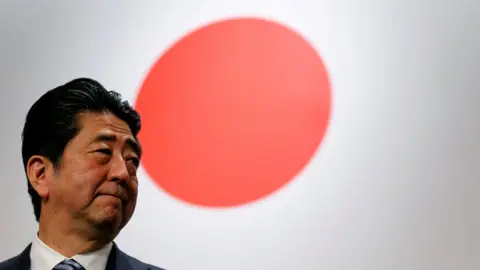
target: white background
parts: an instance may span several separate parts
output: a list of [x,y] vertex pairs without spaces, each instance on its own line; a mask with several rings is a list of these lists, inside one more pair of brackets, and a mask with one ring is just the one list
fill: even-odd
[[479,169],[480,155],[480,2],[472,0],[442,1],[425,0],[395,1],[382,0],[276,1],[22,1],[5,0],[0,2],[0,111],[1,118],[0,240],[0,260],[16,255],[30,242],[37,230],[21,161],[20,136],[25,114],[33,102],[47,90],[81,75],[95,78],[107,87],[120,92],[132,102],[151,64],[176,40],[190,31],[214,20],[237,16],[257,16],[274,19],[296,30],[312,43],[321,55],[331,76],[333,91],[333,107],[331,125],[319,151],[310,164],[291,184],[261,202],[227,210],[197,208],[174,199],[155,186],[142,170],[138,207],[133,219],[116,240],[124,251],[145,261],[168,269],[249,270],[324,269],[475,270],[480,268],[480,173]]

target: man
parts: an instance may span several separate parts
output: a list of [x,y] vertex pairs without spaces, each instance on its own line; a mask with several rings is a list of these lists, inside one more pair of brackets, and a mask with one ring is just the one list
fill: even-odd
[[140,270],[160,268],[144,263],[122,252],[113,241],[132,216],[136,205],[138,182],[136,174],[141,159],[141,147],[136,137],[141,127],[140,117],[134,109],[115,92],[106,90],[102,85],[92,79],[78,78],[47,92],[32,106],[27,115],[22,135],[23,140],[22,149],[23,162],[28,181],[28,189],[39,226],[37,235],[21,254],[6,261],[0,263],[0,270],[39,270],[62,269],[111,270],[116,269],[126,270],[133,269]]

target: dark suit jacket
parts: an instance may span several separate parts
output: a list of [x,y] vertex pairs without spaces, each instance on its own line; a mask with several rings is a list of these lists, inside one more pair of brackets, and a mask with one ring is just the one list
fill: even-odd
[[[110,255],[107,262],[106,270],[166,270],[140,261],[128,255],[120,250],[114,242]],[[0,261],[0,270],[30,270],[30,252],[31,244],[29,244],[23,251],[22,253],[1,263]]]

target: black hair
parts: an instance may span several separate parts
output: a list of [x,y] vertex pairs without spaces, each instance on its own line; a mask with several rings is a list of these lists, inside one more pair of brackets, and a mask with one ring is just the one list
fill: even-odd
[[[108,91],[98,82],[89,78],[77,78],[55,88],[50,90],[40,97],[32,106],[27,114],[22,134],[22,157],[25,170],[29,159],[34,155],[40,155],[49,159],[56,168],[59,165],[65,148],[69,141],[77,135],[80,129],[78,118],[79,113],[88,112],[108,112],[113,114],[126,122],[135,138],[136,138],[141,127],[141,122],[139,114],[129,105],[128,101],[122,101],[121,95],[114,91]],[[36,220],[39,221],[41,210],[41,198],[27,179],[29,196],[30,195]]]

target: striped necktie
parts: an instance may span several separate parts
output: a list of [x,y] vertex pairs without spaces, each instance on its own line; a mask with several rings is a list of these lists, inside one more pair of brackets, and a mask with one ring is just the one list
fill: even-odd
[[80,264],[73,259],[65,259],[65,260],[56,265],[52,270],[85,270],[85,268]]

